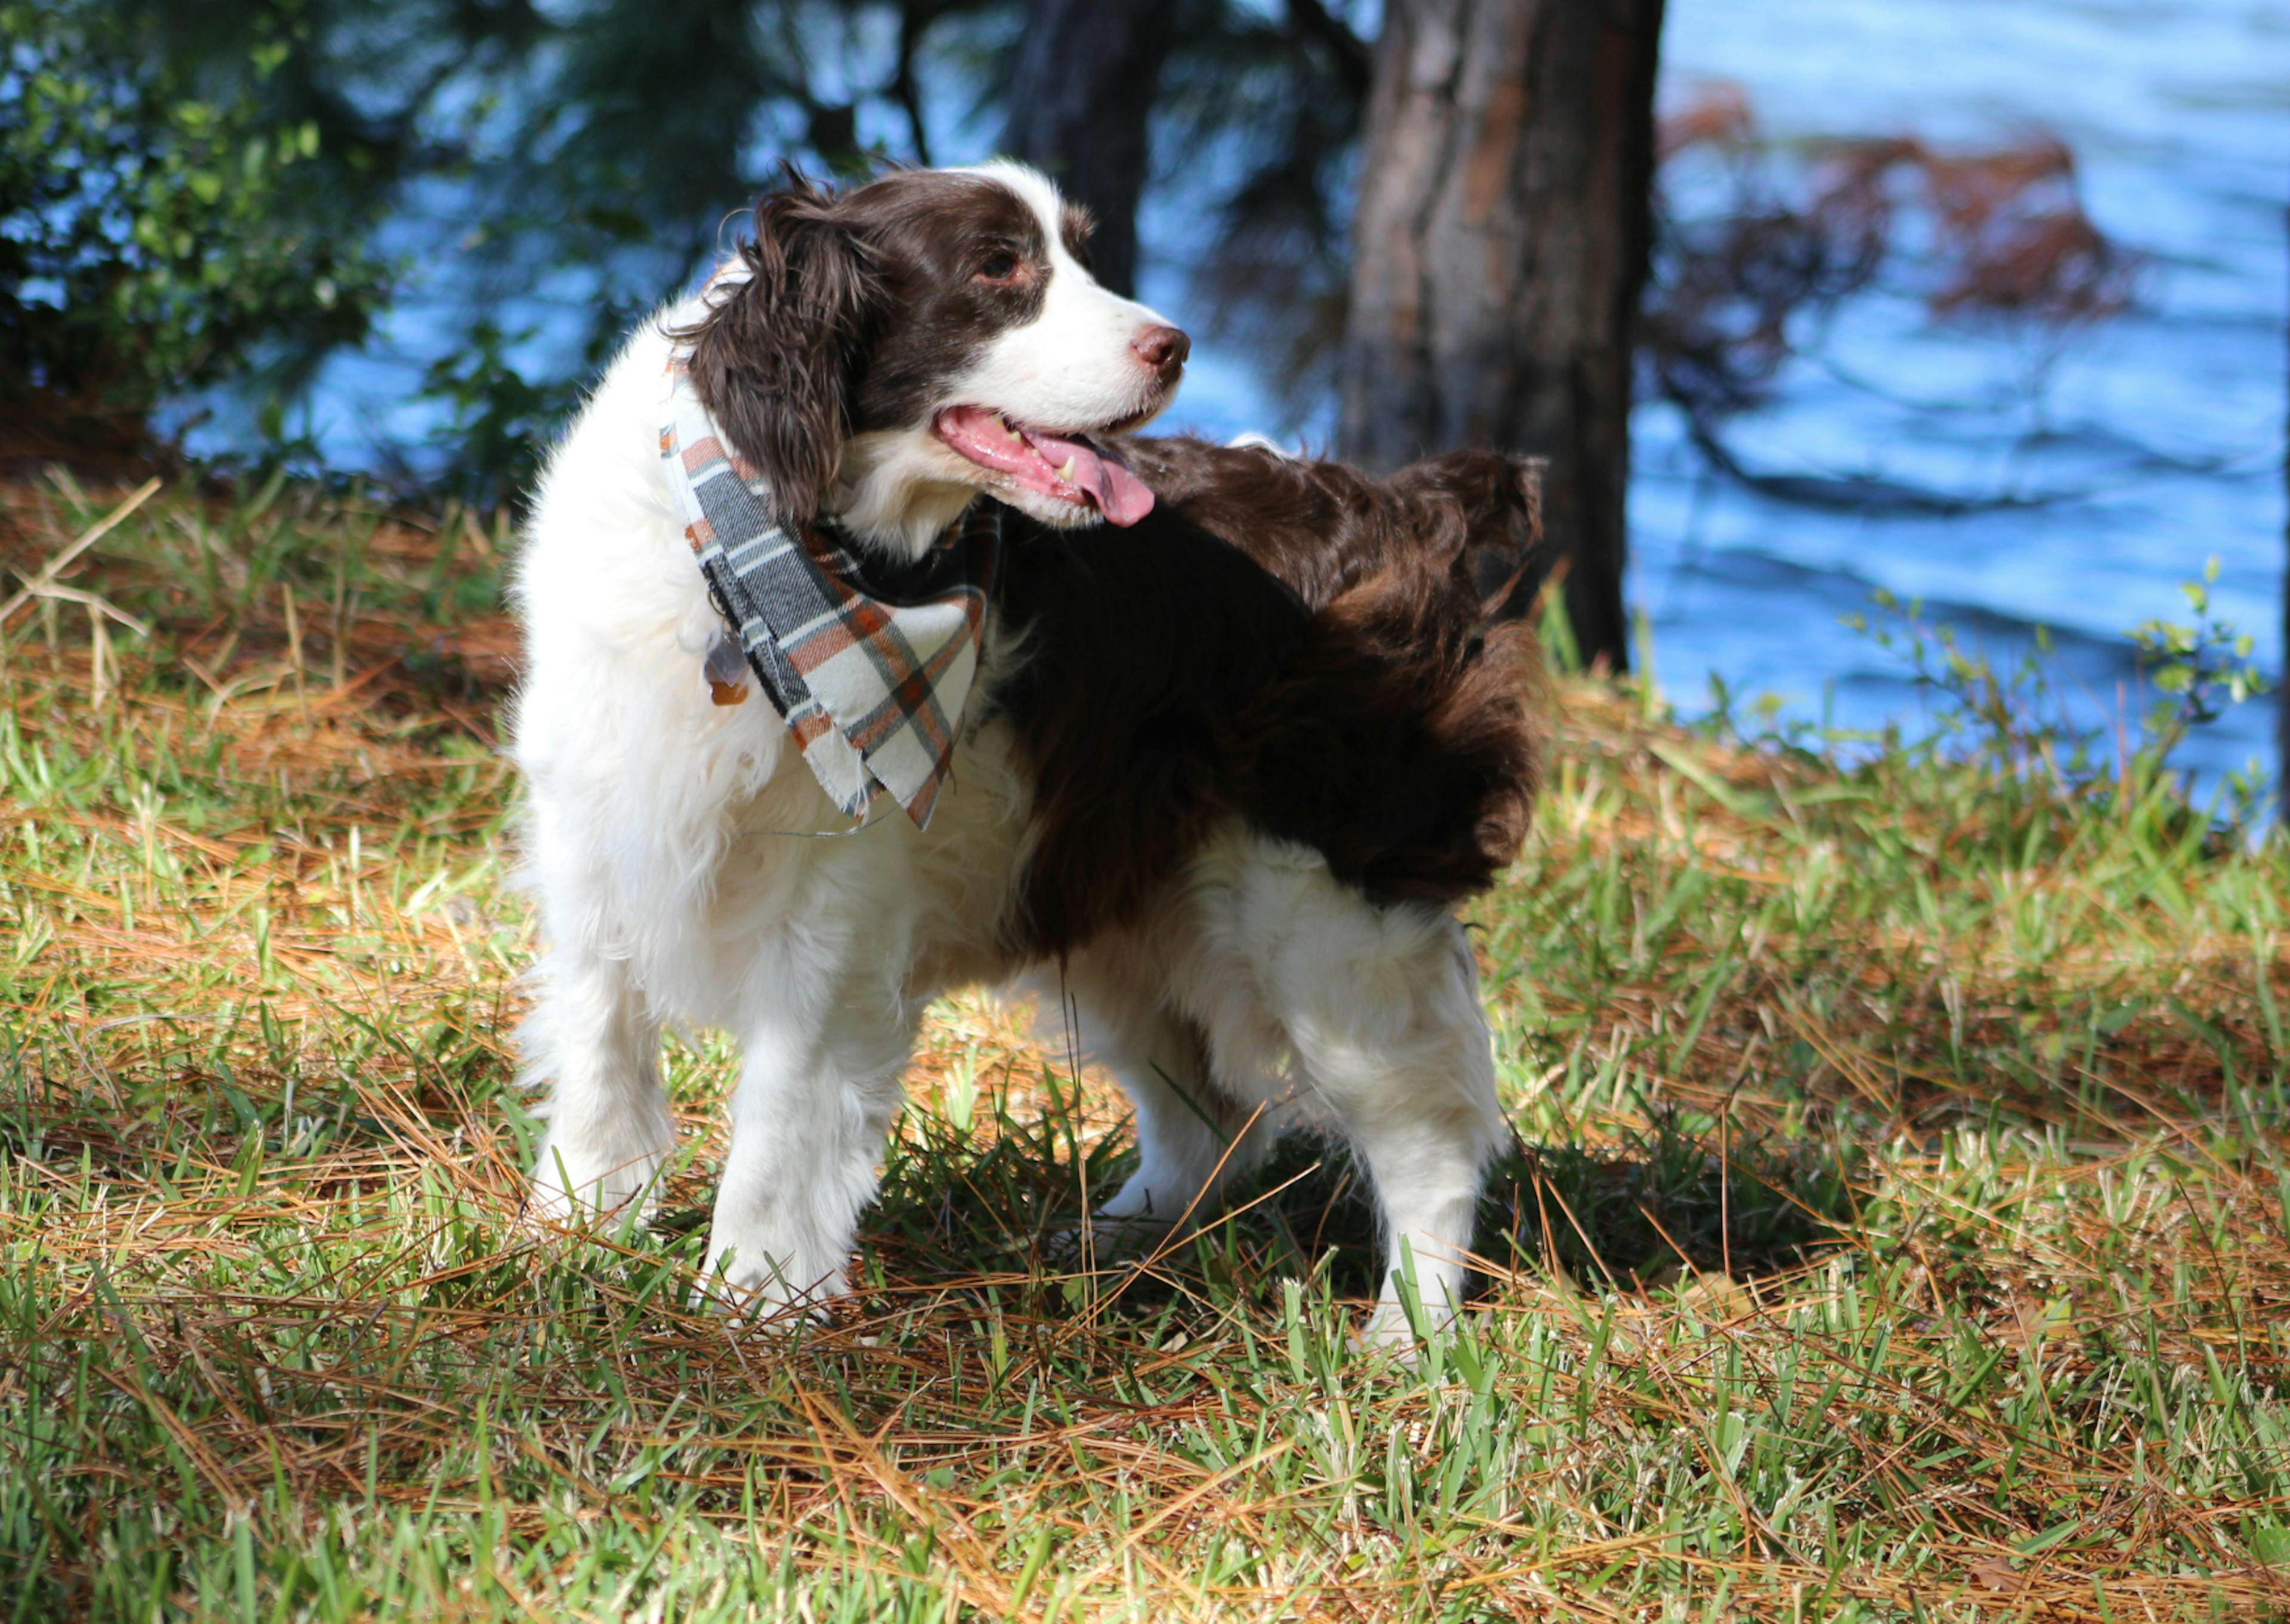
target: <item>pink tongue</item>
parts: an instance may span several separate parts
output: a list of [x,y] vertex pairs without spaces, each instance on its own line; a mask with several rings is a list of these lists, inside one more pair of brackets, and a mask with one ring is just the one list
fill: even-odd
[[[1155,500],[1152,492],[1116,455],[1103,454],[1086,444],[1045,432],[1021,429],[1029,444],[1073,485],[1092,495],[1106,521],[1117,526],[1133,525],[1151,512]],[[1071,473],[1063,472],[1070,460]]]

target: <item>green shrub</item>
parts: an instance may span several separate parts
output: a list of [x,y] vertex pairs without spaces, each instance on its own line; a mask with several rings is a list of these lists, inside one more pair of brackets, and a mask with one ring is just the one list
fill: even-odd
[[386,291],[384,272],[356,239],[325,230],[316,125],[268,119],[252,93],[285,59],[284,40],[252,41],[244,79],[228,88],[203,87],[116,10],[84,0],[0,4],[0,421],[49,445],[133,443],[159,399],[250,374],[269,356],[313,353],[362,338]]

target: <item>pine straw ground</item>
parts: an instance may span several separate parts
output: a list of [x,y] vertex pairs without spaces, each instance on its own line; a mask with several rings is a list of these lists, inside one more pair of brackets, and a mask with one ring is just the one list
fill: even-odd
[[[531,930],[502,854],[510,775],[492,751],[509,645],[496,610],[503,527],[387,517],[354,497],[279,490],[159,492],[62,577],[148,626],[91,636],[88,604],[49,597],[7,623],[0,740],[0,1613],[18,1619],[2079,1619],[2290,1617],[2290,1268],[2281,845],[2251,855],[2150,777],[2070,788],[1893,749],[1855,771],[1650,721],[1629,694],[1562,684],[1563,754],[1527,858],[1476,917],[1507,1099],[1522,1142],[1487,1203],[1484,1305],[1409,1364],[1349,1349],[1370,1236],[1341,1162],[1297,1146],[1211,1237],[1141,1272],[1062,1273],[1040,1239],[1117,1178],[1126,1149],[1117,1098],[981,1001],[939,1010],[862,1242],[858,1298],[799,1345],[735,1337],[693,1300],[729,1053],[711,1042],[675,1051],[670,1073],[692,1149],[647,1229],[532,1239],[516,1223],[531,1124],[511,1087],[508,1034]],[[6,489],[0,561],[30,572],[125,497],[52,478]]]

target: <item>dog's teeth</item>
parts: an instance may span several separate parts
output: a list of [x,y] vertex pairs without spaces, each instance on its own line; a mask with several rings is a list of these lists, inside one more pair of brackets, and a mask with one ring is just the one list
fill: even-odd
[[997,419],[1006,438],[1014,442],[1021,440],[1021,436],[1007,417]]
[[1057,478],[1070,484],[1073,481],[1078,458],[1069,457],[1067,460],[1057,471]]

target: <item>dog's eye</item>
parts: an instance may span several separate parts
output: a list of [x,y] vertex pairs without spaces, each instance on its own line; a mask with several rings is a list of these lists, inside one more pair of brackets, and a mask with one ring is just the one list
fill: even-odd
[[981,264],[977,275],[979,278],[992,283],[1005,283],[1014,279],[1021,264],[1015,254],[1006,250],[997,250],[989,254]]

